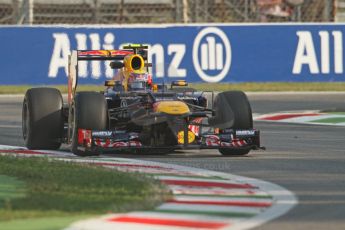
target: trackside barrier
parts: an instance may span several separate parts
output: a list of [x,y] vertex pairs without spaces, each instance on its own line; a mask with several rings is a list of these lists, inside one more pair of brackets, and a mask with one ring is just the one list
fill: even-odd
[[[173,25],[155,26],[129,25],[106,27],[64,27],[42,26],[24,27],[0,27],[1,72],[0,84],[64,84],[68,81],[66,77],[68,56],[71,49],[116,49],[124,44],[133,43],[142,43],[150,45],[149,59],[153,64],[152,74],[154,78],[160,80],[164,78],[166,82],[178,79],[185,79],[190,82],[318,82],[345,81],[344,68],[344,40],[345,26],[340,24],[214,24],[205,24],[201,25]],[[114,72],[108,67],[108,63],[94,61],[90,63],[83,62],[79,64],[80,83],[91,84],[98,84],[114,76]]]

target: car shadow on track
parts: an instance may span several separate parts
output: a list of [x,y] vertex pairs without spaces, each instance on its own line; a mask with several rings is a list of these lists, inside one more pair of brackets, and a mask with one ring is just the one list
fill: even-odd
[[[224,156],[220,154],[217,150],[171,150],[169,151],[142,151],[138,152],[130,151],[117,151],[101,154],[98,156],[92,156],[92,158],[107,158],[111,157],[118,158],[122,158],[143,159],[166,158],[170,159],[195,158],[251,158],[255,157],[259,154],[253,154],[249,153],[248,155],[240,156],[235,155],[233,156]],[[61,149],[64,154],[69,153],[74,156],[68,149]],[[82,158],[84,157],[79,157]]]
[[99,157],[118,157],[129,158],[144,159],[148,158],[152,159],[157,158],[163,158],[161,157],[173,159],[180,158],[232,158],[250,158],[254,155],[250,154],[243,156],[224,156],[217,152],[219,151],[201,150],[190,150],[186,151],[178,150],[174,150],[176,151],[172,151],[163,153],[153,152],[155,153],[119,153],[103,154]]

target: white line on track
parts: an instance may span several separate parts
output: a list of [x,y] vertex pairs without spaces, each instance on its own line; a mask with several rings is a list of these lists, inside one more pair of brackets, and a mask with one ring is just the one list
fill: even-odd
[[0,125],[0,128],[13,128],[17,129],[18,128],[22,128],[22,126],[20,125]]
[[24,98],[24,94],[0,94],[0,98]]
[[245,93],[249,96],[260,95],[295,95],[293,96],[304,95],[345,95],[345,92],[331,91],[299,91],[301,92],[295,91],[278,91],[274,92],[247,92]]

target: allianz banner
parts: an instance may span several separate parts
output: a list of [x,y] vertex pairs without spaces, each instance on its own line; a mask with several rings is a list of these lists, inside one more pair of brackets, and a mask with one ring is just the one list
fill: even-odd
[[[77,49],[117,49],[124,44],[133,43],[146,44],[150,45],[149,60],[153,63],[152,74],[156,81],[163,79],[167,82],[178,79],[185,79],[190,82],[278,82],[345,81],[344,68],[344,40],[345,26],[338,24],[329,24],[313,25],[309,24],[287,25],[251,24],[247,25],[215,24],[203,24],[205,25],[146,26],[82,27],[0,27],[1,73],[0,84],[67,84],[67,67],[70,50]],[[93,62],[79,62],[79,82],[89,84],[100,84],[105,80],[114,77],[114,71],[110,69],[107,62],[93,61]]]

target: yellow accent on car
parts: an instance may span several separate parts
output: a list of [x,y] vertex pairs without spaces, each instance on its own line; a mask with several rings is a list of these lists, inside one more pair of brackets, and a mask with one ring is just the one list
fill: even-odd
[[134,47],[140,47],[143,45],[141,44],[128,44],[123,46]]
[[[177,140],[179,144],[184,144],[184,131],[179,131],[177,135]],[[194,142],[195,138],[195,134],[193,132],[189,131],[188,132],[188,143],[190,143]]]
[[180,86],[186,86],[187,84],[187,82],[183,80],[179,80],[181,81],[177,81],[177,85]]
[[157,92],[158,90],[158,85],[156,84],[154,84],[152,88],[153,92]]
[[184,80],[176,80],[172,82],[171,85],[172,86],[188,86],[188,83]]
[[123,84],[125,92],[129,91],[128,90],[128,80],[130,76],[130,73],[141,74],[146,73],[145,65],[143,57],[139,55],[135,54],[126,55],[123,61],[124,63],[123,74],[125,78],[123,82]]
[[184,102],[178,101],[159,101],[161,102],[156,102],[154,105],[154,111],[156,112],[160,112],[172,115],[181,115],[190,112],[189,108]]
[[135,54],[129,54],[131,55],[127,55],[124,59],[125,72],[126,71],[129,73],[135,73],[139,74],[146,73],[144,62],[144,60],[142,56]]
[[115,86],[115,80],[106,80],[105,82],[105,86],[112,87],[110,86]]

